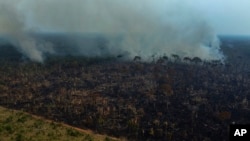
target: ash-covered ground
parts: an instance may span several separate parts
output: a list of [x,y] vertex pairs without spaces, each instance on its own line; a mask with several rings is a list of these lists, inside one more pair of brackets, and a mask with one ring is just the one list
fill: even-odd
[[[97,132],[121,137],[125,137],[131,140],[201,140],[212,141],[219,140],[221,141],[229,139],[229,125],[233,123],[245,124],[250,123],[250,106],[248,103],[250,99],[250,65],[248,60],[250,59],[250,39],[248,38],[223,36],[221,45],[222,51],[227,58],[223,63],[217,60],[205,61],[197,57],[188,57],[182,58],[174,54],[153,59],[149,62],[143,62],[138,56],[131,60],[123,60],[121,55],[104,57],[86,57],[75,55],[62,55],[63,53],[51,56],[47,55],[43,63],[37,63],[31,61],[16,50],[16,48],[7,43],[2,42],[0,49],[0,105],[15,109],[19,109],[57,121],[64,122],[78,127],[91,129]],[[101,38],[99,42],[104,43]]]

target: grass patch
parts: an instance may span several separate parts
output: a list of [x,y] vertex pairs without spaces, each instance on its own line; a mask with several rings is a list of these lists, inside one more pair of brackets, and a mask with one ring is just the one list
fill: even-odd
[[[58,123],[51,121],[46,120],[38,117],[33,117],[33,116],[23,112],[11,110],[5,109],[7,108],[0,107],[0,140],[9,141],[42,141],[46,140],[61,141],[72,141],[70,140],[77,141],[110,141],[110,140],[111,138],[102,135],[98,135],[93,133],[91,133],[88,131],[83,131],[77,130],[73,127],[67,126],[63,124]],[[111,140],[111,141],[115,141],[116,140]]]
[[75,137],[77,137],[84,135],[80,133],[81,132],[68,128],[70,129],[65,130],[67,131],[67,135]]

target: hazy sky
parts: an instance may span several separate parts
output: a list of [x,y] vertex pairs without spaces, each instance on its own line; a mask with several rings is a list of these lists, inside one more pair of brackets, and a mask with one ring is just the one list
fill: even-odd
[[[157,6],[158,4],[159,9],[162,9],[162,5],[172,3],[170,2],[177,3],[178,6],[176,6],[181,12],[181,8],[180,5],[185,5],[187,4],[198,11],[197,13],[204,17],[213,28],[217,34],[227,34],[246,35],[250,35],[250,0],[157,0],[152,0]],[[44,3],[49,3],[47,2],[54,3],[59,0],[38,0],[34,2],[34,0],[23,0],[24,2],[27,1],[26,4],[33,3],[40,3],[37,5],[40,5]],[[2,3],[9,3],[9,5],[14,5],[18,2],[20,2],[20,0],[0,0],[0,7]],[[78,2],[76,1],[81,2],[87,3],[88,0],[73,0],[71,1]],[[33,12],[28,10],[30,12],[26,12],[26,15],[32,15]],[[70,7],[65,9],[60,11],[70,11]],[[53,17],[53,14],[48,14],[49,17]],[[35,7],[31,6],[36,11],[37,11]],[[126,3],[129,3],[125,0],[123,1]],[[46,6],[42,5],[45,7],[49,7],[50,6]],[[136,1],[141,1],[139,0],[133,0]],[[54,17],[58,17],[59,16],[54,16]],[[168,3],[164,3],[164,1],[166,2]],[[43,6],[40,6],[37,8],[41,7]],[[183,17],[185,18],[185,14]],[[77,7],[79,8],[78,4]],[[144,1],[146,0],[141,0]],[[0,15],[1,17],[1,12]]]
[[197,8],[201,11],[201,14],[204,14],[208,19],[208,20],[218,34],[229,34],[246,35],[250,35],[250,0],[188,0],[189,4]]
[[[164,5],[164,1],[168,1],[167,4],[173,2],[182,5],[188,4],[195,9],[198,9],[198,11],[201,16],[205,16],[205,19],[209,21],[208,22],[214,29],[217,34],[227,34],[246,35],[250,35],[250,0],[161,0],[154,2],[158,4],[159,4],[160,10],[162,7],[160,6]],[[137,1],[141,1],[139,0],[134,0]]]

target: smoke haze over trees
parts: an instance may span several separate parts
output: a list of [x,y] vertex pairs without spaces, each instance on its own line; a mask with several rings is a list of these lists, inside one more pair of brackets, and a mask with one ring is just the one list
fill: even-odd
[[[169,0],[128,0],[124,1],[110,0],[70,0],[72,1],[64,0],[24,0],[20,1],[16,0],[0,0],[0,34],[8,39],[20,52],[33,61],[42,62],[44,59],[44,54],[57,54],[59,50],[54,47],[63,47],[63,44],[68,44],[70,49],[67,53],[73,55],[77,53],[81,55],[91,57],[109,55],[117,55],[121,54],[130,59],[136,56],[141,56],[144,61],[150,61],[152,55],[157,56],[169,56],[172,54],[177,54],[181,57],[199,57],[205,60],[223,59],[224,57],[220,50],[219,40],[207,21],[201,14],[186,3],[179,0],[175,1]],[[39,38],[33,34],[64,34],[66,39],[64,43],[60,45],[56,44],[52,41]],[[91,37],[96,36],[85,41],[86,36]],[[83,38],[73,38],[77,35]]]

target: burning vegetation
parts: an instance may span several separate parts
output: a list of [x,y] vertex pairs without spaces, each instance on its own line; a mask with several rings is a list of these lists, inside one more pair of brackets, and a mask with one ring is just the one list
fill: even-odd
[[7,60],[6,58],[1,60],[0,75],[0,104],[6,107],[23,110],[35,114],[57,121],[61,121],[74,126],[91,129],[99,133],[103,133],[119,137],[125,137],[131,140],[216,140],[226,140],[230,123],[249,123],[250,115],[250,108],[248,102],[250,98],[250,86],[249,63],[243,59],[248,56],[238,56],[235,48],[228,48],[225,44],[221,44],[225,47],[224,51],[228,56],[228,61],[221,63],[218,61],[203,61],[197,57],[192,58],[186,57],[181,59],[176,55],[162,57],[149,63],[142,62],[139,56],[135,57],[134,61],[118,61],[119,58],[91,59],[84,57],[79,57],[67,56],[60,57],[50,56],[43,64],[27,61],[18,61],[14,58]]

